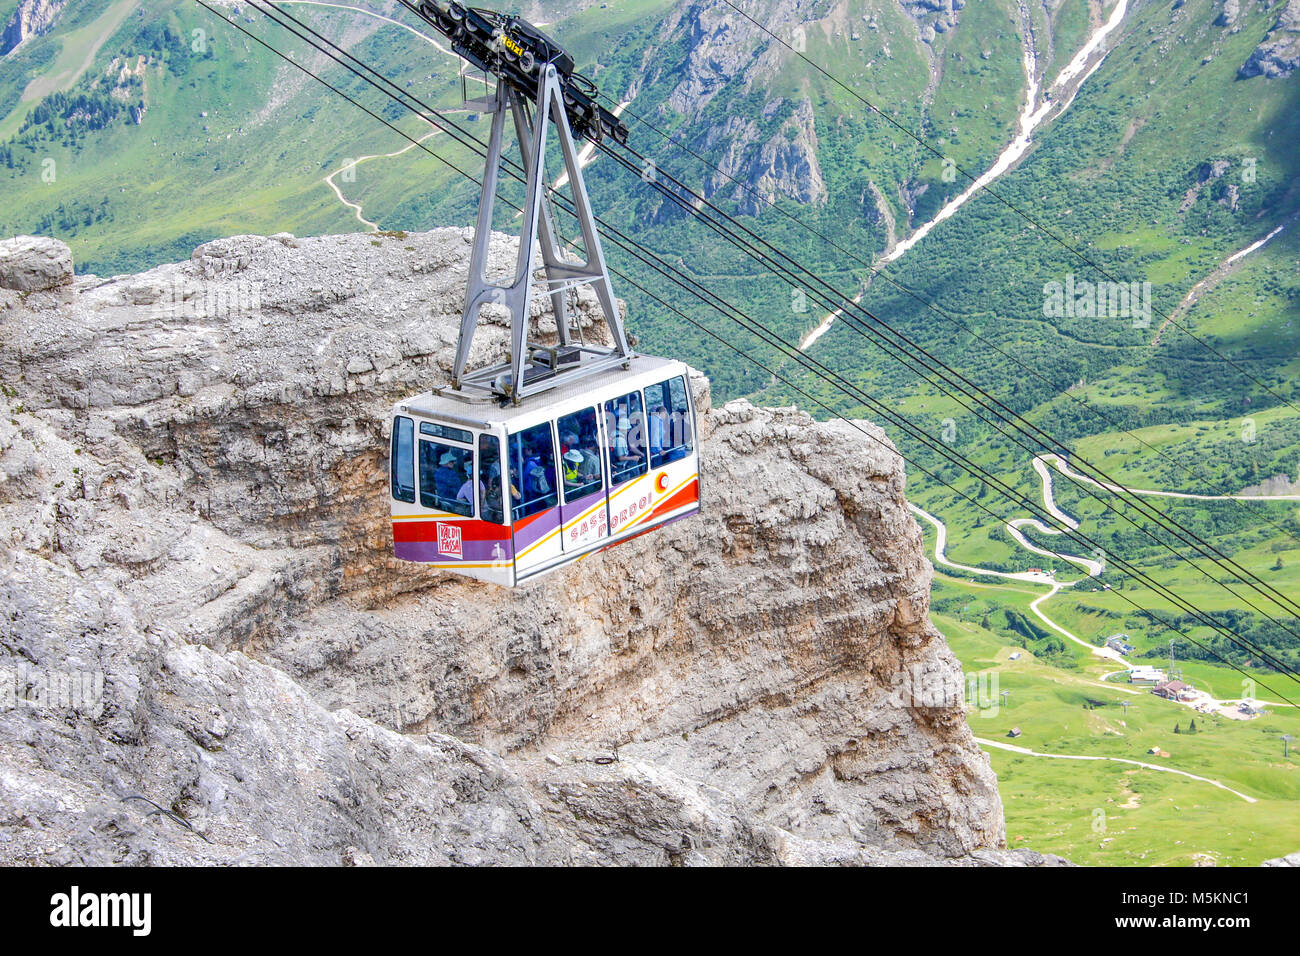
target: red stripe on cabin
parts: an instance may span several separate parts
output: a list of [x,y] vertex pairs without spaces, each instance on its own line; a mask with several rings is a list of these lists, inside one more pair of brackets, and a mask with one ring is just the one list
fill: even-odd
[[513,526],[514,533],[518,533],[545,515],[554,510],[554,505],[552,508],[548,508],[515,522]]
[[667,499],[661,502],[653,509],[649,520],[653,521],[659,515],[675,510],[692,502],[698,501],[698,494],[699,490],[698,479],[692,479],[689,484],[684,487]]
[[471,519],[460,521],[450,521],[446,519],[432,519],[425,521],[393,521],[393,534],[395,542],[437,542],[437,524],[451,524],[460,528],[463,541],[510,541],[510,531],[507,526]]
[[[646,527],[613,544],[599,550],[604,551],[656,530],[657,526],[653,523],[656,517],[682,507],[689,503],[698,501],[698,480],[694,480],[689,486],[682,489],[671,498],[655,508],[651,514]],[[677,518],[669,519],[668,523],[678,520],[684,515]]]

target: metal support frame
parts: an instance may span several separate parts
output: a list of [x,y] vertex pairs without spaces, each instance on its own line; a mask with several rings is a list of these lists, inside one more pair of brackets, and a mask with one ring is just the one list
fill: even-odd
[[[512,85],[499,81],[494,94],[466,105],[491,115],[491,128],[470,262],[467,292],[450,392],[482,397],[484,393],[519,404],[525,397],[621,365],[626,367],[633,356],[619,315],[555,67],[544,63],[540,68],[535,112],[531,119],[525,98]],[[500,166],[505,146],[506,113],[510,113],[527,175],[526,195],[514,279],[504,286],[488,282],[485,275]],[[559,245],[545,180],[545,152],[549,123],[555,124],[587,260],[578,261]],[[505,305],[511,316],[510,350],[503,363],[465,373],[481,307],[488,302]],[[592,286],[614,342],[610,348],[573,343],[565,292],[584,283]],[[529,313],[534,296],[549,295],[557,324],[559,346],[555,349],[536,349],[529,340]],[[546,288],[534,290],[534,246],[540,246]]]

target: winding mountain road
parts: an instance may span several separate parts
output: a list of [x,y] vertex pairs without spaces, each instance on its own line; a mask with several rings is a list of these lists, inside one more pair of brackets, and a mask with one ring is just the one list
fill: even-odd
[[392,153],[367,155],[348,162],[324,177],[322,181],[332,190],[339,201],[353,211],[356,218],[372,232],[380,230],[378,225],[364,217],[362,206],[347,199],[333,178],[348,170],[353,170],[362,163],[379,158],[393,158],[403,154],[436,135],[441,130],[433,129],[416,141]]
[[1060,473],[1073,480],[1085,482],[1112,493],[1124,492],[1135,495],[1206,501],[1236,500],[1241,501],[1277,501],[1300,500],[1300,494],[1262,495],[1213,495],[1132,488],[1094,480],[1070,469],[1067,462],[1055,454],[1034,457],[1034,468],[1043,480],[1045,488],[1044,503],[1051,513],[1060,520],[1074,521],[1058,509],[1052,501],[1051,475],[1046,465],[1049,461]]
[[1151,770],[1175,774],[1200,782],[1206,783],[1233,794],[1249,803],[1257,803],[1257,799],[1227,786],[1220,781],[1177,769],[1127,758],[1093,755],[1061,754],[1039,752],[1024,747],[979,737],[974,737],[975,741],[980,745],[1037,757],[1086,761],[1110,761],[1128,764]]
[[[399,157],[438,133],[436,129],[419,138],[418,143],[412,143],[392,153],[366,155],[346,163],[326,176],[322,180],[331,190],[339,201],[351,210],[359,222],[371,231],[378,231],[378,224],[365,218],[361,204],[347,199],[335,180],[336,176],[365,162],[376,159]],[[280,0],[285,4],[310,6],[341,10],[368,16],[410,32],[442,53],[459,60],[458,55],[421,31],[409,25],[374,11],[350,5],[319,0]],[[579,168],[587,168],[596,157],[595,144],[590,142],[583,146],[578,156]],[[569,177],[566,170],[551,187],[557,189],[562,188],[568,183]],[[617,105],[613,111],[614,116],[620,116],[631,101],[626,101]],[[461,109],[439,111],[441,114],[468,111]],[[538,26],[547,25],[539,22]]]
[[[1045,510],[1063,527],[1052,528],[1035,518],[1016,518],[1006,523],[1007,532],[1021,547],[1033,553],[1066,561],[1082,568],[1088,577],[1099,576],[1104,570],[1104,562],[1038,547],[1026,538],[1021,529],[1031,528],[1043,535],[1059,535],[1078,528],[1080,523],[1055,503],[1052,468],[1072,480],[1085,482],[1107,492],[1191,500],[1285,501],[1300,500],[1300,494],[1270,495],[1214,495],[1133,488],[1095,480],[1071,469],[1065,459],[1055,453],[1032,458],[1032,466],[1040,481],[1040,491]],[[1005,572],[963,564],[950,560],[946,553],[948,530],[942,519],[909,502],[910,511],[936,528],[935,563],[971,573],[1048,586],[1049,590],[1029,604],[1031,612],[1050,628],[1075,643],[1086,648],[1095,656],[1128,666],[1127,658],[1109,647],[1099,647],[1081,638],[1047,616],[1040,606],[1062,590],[1074,586],[1086,578],[1058,582],[1054,575],[1042,572]]]
[[[1050,628],[1099,657],[1124,664],[1125,658],[1109,647],[1098,647],[1081,638],[1048,617],[1039,606],[1064,588],[1071,587],[1080,580],[1062,582],[1055,579],[1054,575],[1040,571],[1004,572],[957,563],[946,556],[947,528],[942,520],[909,502],[909,507],[914,514],[931,524],[936,530],[935,563],[977,574],[1036,584],[1047,584],[1050,590],[1029,604],[1031,612]],[[1040,549],[1029,542],[1018,529],[1029,524],[1047,535],[1064,533],[1056,529],[1050,529],[1035,519],[1021,518],[1007,523],[1006,528],[1013,538],[1024,547],[1036,553],[1060,558],[1076,563],[1085,568],[1091,577],[1101,573],[1101,564],[1085,558]]]

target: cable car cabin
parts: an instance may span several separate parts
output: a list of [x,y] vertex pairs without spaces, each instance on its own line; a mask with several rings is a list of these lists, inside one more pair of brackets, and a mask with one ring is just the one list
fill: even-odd
[[[679,361],[636,355],[624,330],[600,242],[600,232],[583,179],[579,139],[599,140],[606,125],[616,140],[625,135],[613,114],[591,114],[595,88],[555,66],[563,51],[523,21],[495,21],[508,31],[503,41],[519,60],[519,69],[504,67],[495,49],[482,48],[463,6],[423,3],[420,14],[451,39],[458,53],[496,75],[495,91],[464,106],[491,119],[459,339],[448,384],[395,405],[391,439],[391,505],[395,556],[511,587],[699,510],[698,449],[688,367]],[[527,174],[514,273],[503,282],[487,278],[497,180],[506,150],[508,118]],[[497,365],[467,368],[482,308],[488,302],[506,309],[510,317],[510,343]],[[577,220],[581,241],[569,245],[557,233],[545,158],[548,133],[553,126],[568,178],[568,209]],[[570,297],[583,285],[592,290],[593,304],[608,329],[608,343],[586,343],[582,322],[572,322]],[[555,344],[534,343],[532,305],[547,298],[555,321]],[[545,60],[533,55],[531,46],[545,47]]]
[[505,407],[427,392],[395,405],[391,441],[391,506],[395,556],[511,587],[699,510],[698,448],[688,368],[682,362],[636,355],[627,370],[617,368],[556,389],[536,403]]

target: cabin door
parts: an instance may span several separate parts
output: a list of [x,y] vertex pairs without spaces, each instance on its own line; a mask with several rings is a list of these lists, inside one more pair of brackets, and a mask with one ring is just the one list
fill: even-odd
[[606,470],[603,465],[601,424],[597,408],[591,407],[559,418],[556,423],[559,483],[561,495],[561,546],[564,551],[582,551],[608,536],[608,511]]
[[517,575],[522,575],[551,562],[561,554],[558,457],[552,422],[547,421],[510,435],[507,444],[507,460],[511,517]]

